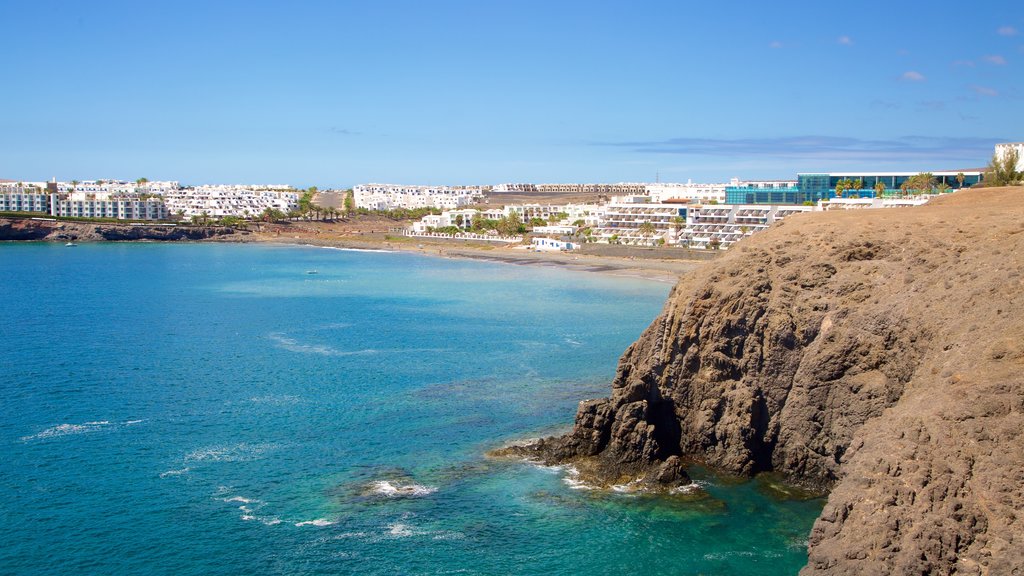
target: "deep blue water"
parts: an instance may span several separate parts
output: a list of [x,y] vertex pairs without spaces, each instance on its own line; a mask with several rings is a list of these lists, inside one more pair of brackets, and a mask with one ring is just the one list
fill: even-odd
[[805,539],[822,502],[776,500],[756,481],[735,483],[702,475],[703,490],[678,498],[659,498],[571,489],[562,471],[486,459],[482,453],[509,441],[558,431],[570,426],[578,399],[606,395],[619,355],[657,314],[670,288],[668,284],[578,272],[394,254],[308,248],[231,245],[92,244],[72,248],[47,244],[0,244],[2,380],[0,384],[0,574],[65,574],[794,574],[806,560]]

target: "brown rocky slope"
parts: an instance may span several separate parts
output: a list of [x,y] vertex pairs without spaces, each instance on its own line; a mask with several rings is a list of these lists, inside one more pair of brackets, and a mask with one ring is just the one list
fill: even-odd
[[125,223],[104,223],[81,221],[38,219],[19,217],[0,217],[0,241],[56,241],[60,242],[75,241],[187,241],[217,239],[239,240],[240,236],[247,234],[228,227],[214,226],[186,226],[132,225]]
[[963,191],[918,208],[803,214],[739,244],[722,258],[684,277],[673,291],[663,312],[621,358],[610,398],[581,402],[574,430],[565,437],[545,440],[523,451],[550,461],[572,461],[609,482],[628,476],[655,477],[681,457],[736,474],[779,471],[795,482],[830,490],[829,498],[810,535],[807,574],[1024,574],[1024,187]]

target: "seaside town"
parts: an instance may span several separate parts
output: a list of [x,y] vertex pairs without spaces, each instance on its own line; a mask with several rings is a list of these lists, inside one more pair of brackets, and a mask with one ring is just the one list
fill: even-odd
[[[45,218],[93,219],[189,225],[242,225],[249,220],[284,221],[348,215],[358,211],[423,216],[397,232],[404,236],[428,239],[471,240],[521,246],[538,251],[572,251],[587,243],[656,247],[668,246],[700,250],[727,250],[732,244],[796,213],[815,211],[890,208],[921,205],[935,196],[991,182],[994,167],[1009,162],[1017,172],[1024,170],[1024,142],[996,144],[990,167],[921,172],[869,172],[801,173],[791,180],[744,180],[737,178],[717,183],[672,183],[558,184],[508,183],[486,186],[442,186],[361,184],[345,190],[298,189],[286,184],[182,186],[178,181],[106,180],[27,182],[0,180],[0,214]],[[541,198],[587,198],[563,203],[523,201],[533,196]],[[505,202],[507,196],[520,201]]]

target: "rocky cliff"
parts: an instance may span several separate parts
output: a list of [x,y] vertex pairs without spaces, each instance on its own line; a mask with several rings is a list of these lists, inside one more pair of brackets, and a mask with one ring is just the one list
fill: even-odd
[[218,239],[225,238],[236,239],[241,233],[229,227],[208,226],[204,227],[190,226],[133,226],[128,224],[38,220],[26,218],[0,218],[0,241],[56,241],[63,242],[72,241],[173,241]]
[[696,461],[736,474],[779,471],[794,482],[829,490],[828,502],[810,534],[808,574],[1019,574],[1024,569],[1024,199],[1024,188],[965,191],[917,208],[798,215],[736,246],[727,255],[680,280],[662,313],[622,357],[609,398],[581,402],[573,432],[521,450],[550,461],[574,461],[599,481],[612,482],[628,477],[655,477],[679,461]]

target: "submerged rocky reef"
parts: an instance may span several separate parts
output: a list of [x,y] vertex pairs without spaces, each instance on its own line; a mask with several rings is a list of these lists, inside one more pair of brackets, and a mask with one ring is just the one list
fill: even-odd
[[1024,570],[1024,211],[1024,188],[963,191],[919,208],[800,214],[735,246],[727,255],[680,279],[661,314],[621,358],[610,397],[581,402],[572,433],[500,451],[549,463],[573,463],[591,482],[608,485],[630,480],[667,488],[688,483],[683,464],[693,461],[732,474],[780,473],[790,482],[830,494],[810,536],[806,574],[1017,574]]

